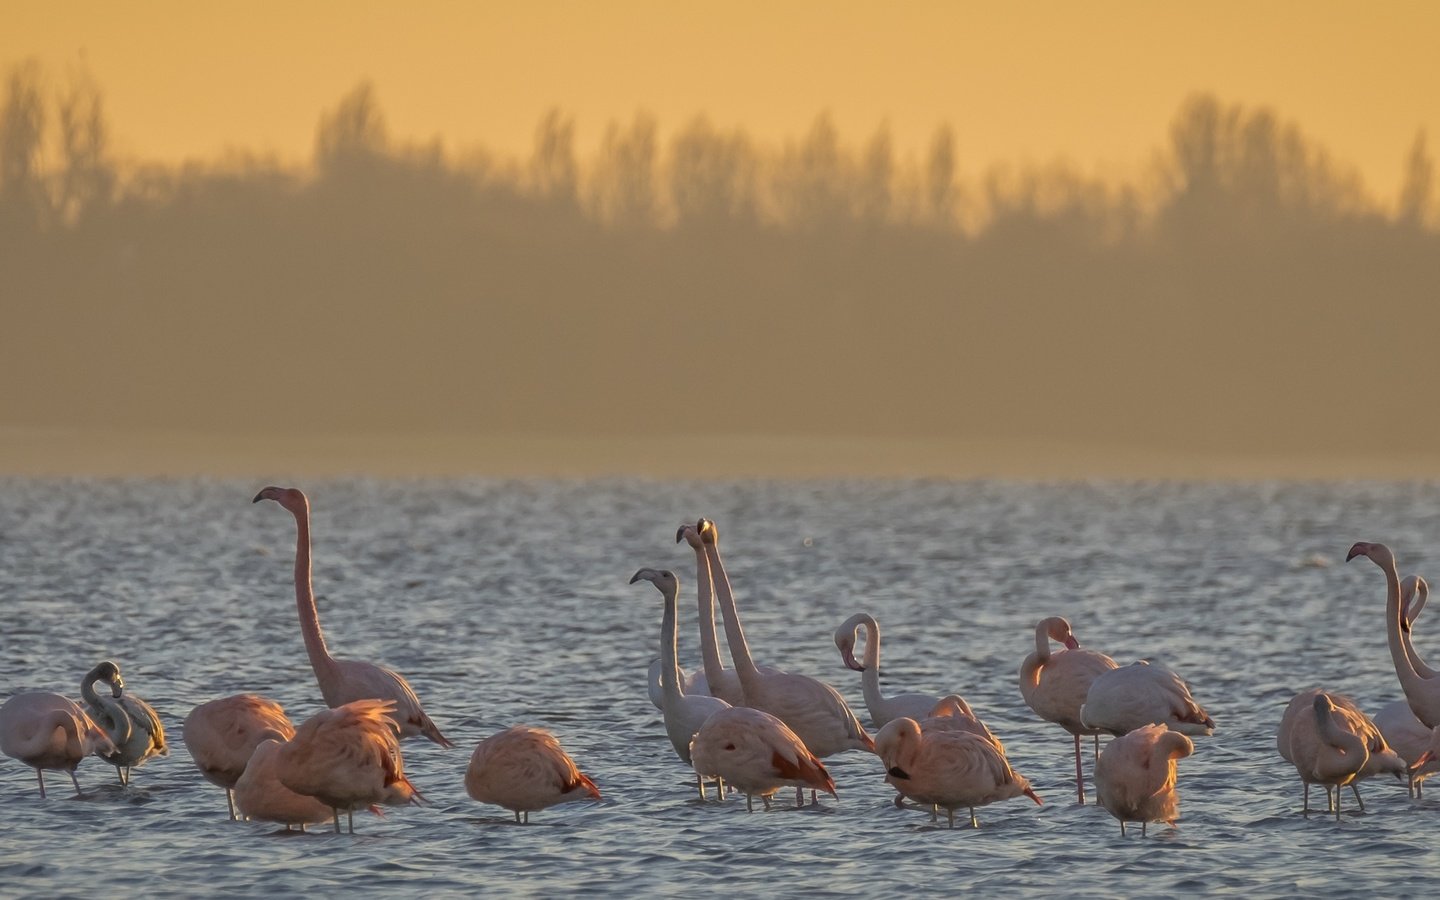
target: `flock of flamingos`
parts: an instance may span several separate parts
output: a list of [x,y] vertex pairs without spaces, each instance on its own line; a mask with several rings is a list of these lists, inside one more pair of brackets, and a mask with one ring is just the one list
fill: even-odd
[[[821,759],[850,749],[875,753],[900,806],[907,799],[954,825],[956,809],[968,809],[972,828],[977,806],[1022,796],[1041,802],[1026,780],[1009,765],[1003,745],[959,696],[884,695],[879,686],[880,627],[871,615],[857,614],[838,628],[834,639],[845,665],[861,672],[865,703],[877,732],[873,739],[833,686],[812,678],[754,663],[721,558],[716,525],[703,519],[676,532],[695,552],[703,669],[686,674],[676,655],[678,578],[668,570],[641,568],[630,582],[649,581],[664,598],[659,659],[651,671],[651,694],[678,757],[693,769],[702,799],[710,782],[723,802],[728,787],[769,806],[780,788],[795,787],[797,805],[836,788]],[[416,735],[452,747],[401,674],[377,664],[331,657],[321,632],[312,585],[308,500],[299,489],[266,487],[254,499],[275,501],[294,516],[298,530],[294,582],[304,642],[327,708],[294,728],[278,703],[250,693],[216,699],[196,707],[184,720],[183,739],[203,777],[226,790],[232,820],[238,816],[299,827],[347,818],[353,833],[353,811],[424,802],[404,773],[399,741]],[[1081,648],[1065,618],[1051,617],[1036,624],[1036,647],[1019,668],[1020,691],[1031,710],[1073,735],[1077,799],[1086,802],[1080,738],[1095,735],[1094,783],[1099,804],[1121,822],[1175,822],[1178,817],[1177,760],[1192,755],[1192,735],[1212,735],[1215,725],[1178,675],[1166,667],[1139,662],[1121,667],[1104,654]],[[1300,773],[1308,815],[1310,784],[1324,785],[1329,808],[1340,817],[1340,790],[1378,773],[1409,777],[1413,795],[1440,764],[1440,675],[1420,661],[1410,642],[1410,624],[1428,596],[1428,585],[1415,575],[1400,580],[1394,555],[1384,544],[1354,544],[1346,560],[1365,556],[1386,575],[1388,646],[1405,696],[1371,720],[1342,694],[1309,689],[1292,699],[1278,727],[1277,750]],[[89,672],[80,686],[84,707],[55,693],[15,694],[0,709],[0,750],[36,770],[41,798],[45,797],[44,770],[68,771],[79,793],[76,766],[91,754],[115,766],[124,785],[132,768],[169,751],[160,719],[145,701],[127,691],[118,665],[105,660]],[[537,809],[601,794],[547,731],[516,725],[478,743],[464,777],[469,796],[513,811],[517,823]],[[718,601],[733,668],[723,665],[713,616]],[[864,661],[855,660],[860,629],[865,629]],[[1115,736],[1101,752],[1099,734]]]

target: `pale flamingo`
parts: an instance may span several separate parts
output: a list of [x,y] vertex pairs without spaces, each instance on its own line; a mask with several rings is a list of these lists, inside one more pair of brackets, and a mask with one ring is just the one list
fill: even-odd
[[1327,694],[1317,691],[1313,696],[1310,713],[1295,715],[1289,725],[1288,758],[1295,767],[1304,785],[1303,813],[1308,816],[1308,794],[1311,783],[1324,784],[1328,800],[1334,787],[1333,807],[1337,821],[1340,817],[1340,787],[1353,781],[1365,765],[1369,757],[1365,739],[1353,729],[1353,723],[1345,717]]
[[267,739],[283,743],[295,736],[295,729],[278,702],[252,694],[241,694],[209,701],[194,708],[183,722],[182,740],[203,777],[212,783],[225,789],[231,820],[236,818],[233,791],[256,747]]
[[446,748],[453,746],[424,711],[418,698],[406,679],[391,669],[365,661],[335,659],[329,654],[320,626],[311,575],[310,513],[308,499],[300,489],[272,487],[261,489],[252,502],[268,499],[275,501],[294,516],[297,526],[297,545],[294,577],[300,624],[307,652],[326,704],[333,708],[356,700],[375,699],[394,702],[394,716],[401,738],[421,735]]
[[114,745],[104,731],[74,702],[57,694],[46,692],[28,692],[11,696],[0,709],[0,752],[36,769],[41,799],[47,797],[42,773],[46,769],[65,771],[70,774],[78,797],[81,791],[74,771],[80,762],[92,753],[114,753]]
[[518,725],[481,740],[473,753],[464,779],[467,795],[480,802],[494,804],[513,811],[517,823],[528,823],[529,813],[572,800],[601,798],[599,790],[592,780],[581,772],[553,735],[541,729]]
[[[704,545],[714,579],[731,655],[743,689],[746,705],[773,714],[798,736],[811,753],[820,759],[853,748],[874,753],[874,743],[839,693],[829,685],[807,676],[788,673],[764,673],[753,662],[738,614],[730,584],[719,554],[718,530],[711,520],[701,519],[696,527]],[[804,799],[801,789],[797,787],[797,803]]]
[[1277,750],[1282,757],[1293,764],[1292,743],[1296,723],[1311,717],[1316,697],[1325,694],[1335,708],[1334,717],[1341,727],[1358,735],[1364,742],[1367,753],[1365,764],[1348,783],[1362,812],[1365,806],[1358,790],[1359,781],[1381,774],[1390,774],[1399,777],[1405,776],[1408,770],[1405,762],[1388,744],[1381,730],[1349,697],[1337,693],[1311,689],[1298,693],[1290,702],[1283,714],[1277,733]]
[[963,807],[969,808],[971,828],[978,827],[975,807],[1023,795],[1032,799],[1037,805],[1043,803],[1025,778],[1011,768],[1004,754],[992,741],[968,732],[922,731],[917,720],[902,717],[891,721],[877,735],[876,748],[887,774],[885,780],[906,797],[926,806],[936,807],[946,808],[950,828],[954,828],[954,810]]
[[[1058,724],[1073,735],[1077,794],[1078,802],[1083,805],[1085,801],[1081,756],[1081,735],[1096,735],[1097,756],[1099,729],[1086,727],[1081,721],[1080,712],[1092,682],[1103,673],[1116,668],[1116,663],[1105,654],[1081,648],[1065,618],[1056,616],[1041,620],[1035,627],[1035,651],[1025,658],[1019,672],[1019,686],[1024,701],[1042,719]],[[1067,649],[1052,654],[1050,648],[1051,639],[1060,643]]]
[[[676,646],[677,638],[676,608],[679,585],[678,579],[671,571],[642,568],[630,580],[631,584],[644,580],[650,581],[660,592],[665,600],[661,631],[662,690],[661,707],[667,734],[677,754],[687,765],[691,765],[690,743],[696,733],[710,715],[731,706],[720,698],[706,695],[689,696],[681,690]],[[706,797],[704,782],[697,775],[697,784],[702,800]],[[718,785],[717,789],[723,799],[723,785]]]
[[935,704],[926,717],[917,720],[923,732],[942,731],[971,733],[990,741],[1003,753],[1004,749],[1002,744],[986,725],[972,710],[968,703],[960,695],[952,694],[942,698]]
[[[918,693],[907,693],[886,697],[882,694],[879,680],[880,658],[880,630],[877,620],[869,614],[857,613],[840,625],[833,636],[845,666],[862,674],[862,694],[874,728],[880,728],[893,719],[903,716],[918,719],[927,716],[941,698],[937,696]],[[862,627],[867,631],[863,664],[855,660],[854,652],[858,631]]]
[[[1378,711],[1372,720],[1387,742],[1409,765],[1409,791],[1412,798],[1421,799],[1423,794],[1423,782],[1440,770],[1440,761],[1433,754],[1440,753],[1440,728],[1428,728],[1416,717],[1407,700],[1401,699],[1387,704]],[[1428,599],[1428,583],[1420,576],[1410,575],[1401,580],[1402,606],[1400,623],[1404,650],[1412,666],[1426,678],[1434,674],[1415,653],[1412,643],[1414,621]],[[1421,761],[1428,750],[1432,756]]]
[[707,719],[692,741],[691,750],[693,765],[698,776],[718,778],[746,795],[748,811],[753,811],[753,798],[759,795],[768,811],[771,796],[782,787],[793,786],[800,792],[806,787],[836,796],[834,783],[824,766],[792,729],[774,715],[749,707],[731,707],[717,712]]
[[1402,597],[1396,561],[1393,553],[1384,543],[1356,542],[1347,555],[1347,561],[1363,555],[1380,567],[1385,576],[1387,585],[1386,614],[1387,640],[1394,668],[1405,696],[1416,717],[1427,727],[1440,726],[1440,675],[1430,670],[1418,668],[1407,653],[1402,631],[1401,618]]
[[273,739],[264,739],[255,747],[242,774],[234,786],[234,798],[241,814],[248,819],[283,824],[288,832],[295,825],[303,832],[308,824],[317,824],[330,821],[334,813],[332,808],[314,797],[296,793],[279,781],[282,741]]
[[1110,742],[1097,760],[1094,773],[1097,802],[1119,820],[1123,837],[1127,821],[1141,821],[1143,837],[1149,820],[1173,825],[1178,818],[1179,798],[1176,788],[1177,774],[1176,760],[1190,756],[1195,749],[1191,738],[1159,724],[1151,724],[1131,731]]
[[[118,664],[107,659],[95,666],[81,681],[81,694],[91,717],[109,736],[115,748],[113,753],[96,755],[115,766],[122,786],[130,783],[130,770],[143,764],[152,757],[169,753],[163,726],[154,709],[145,701],[134,694],[125,692],[125,684]],[[107,697],[94,691],[94,684],[98,680],[110,685],[112,696]]]
[[400,806],[423,803],[423,799],[404,773],[395,720],[391,717],[395,701],[368,699],[355,701],[317,713],[301,724],[294,737],[276,750],[277,777],[283,786],[298,794],[313,797],[331,809],[336,833],[341,832],[339,812],[347,811],[349,831],[353,833],[353,810],[380,805]]
[[1081,722],[1087,727],[1118,736],[1149,724],[1161,724],[1186,735],[1211,735],[1215,726],[1213,720],[1193,698],[1186,683],[1172,670],[1163,665],[1138,662],[1101,673],[1092,683],[1080,712]]

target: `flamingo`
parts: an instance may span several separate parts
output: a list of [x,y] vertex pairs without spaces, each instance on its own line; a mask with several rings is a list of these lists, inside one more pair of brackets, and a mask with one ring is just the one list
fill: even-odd
[[1340,787],[1354,780],[1368,761],[1369,755],[1364,738],[1356,732],[1354,722],[1322,691],[1316,691],[1311,698],[1311,714],[1303,713],[1293,716],[1289,724],[1288,759],[1296,768],[1304,785],[1303,813],[1308,816],[1308,794],[1311,783],[1325,784],[1328,799],[1334,786],[1333,807],[1337,822],[1340,817]]
[[954,810],[961,807],[969,807],[971,828],[978,827],[974,807],[1023,795],[1028,796],[1038,805],[1043,802],[1025,778],[1011,768],[1003,752],[991,741],[972,733],[948,731],[923,731],[917,720],[901,717],[891,721],[878,732],[875,749],[887,771],[886,781],[905,796],[922,804],[946,809],[950,828],[954,829]]
[[283,741],[267,737],[256,745],[242,774],[234,785],[234,799],[242,815],[249,819],[284,824],[286,832],[296,825],[303,832],[308,824],[319,824],[330,820],[333,814],[332,808],[314,797],[296,793],[285,786],[279,779]]
[[300,623],[307,652],[326,704],[333,708],[356,700],[376,699],[394,702],[394,717],[401,739],[420,734],[445,748],[453,746],[424,711],[418,698],[405,678],[393,670],[370,662],[336,659],[329,654],[320,626],[311,575],[310,514],[308,499],[300,489],[272,487],[261,489],[252,502],[268,499],[276,502],[294,516],[297,524],[297,545],[295,565],[295,584]]
[[300,725],[294,737],[276,750],[276,775],[281,785],[296,793],[314,798],[332,810],[335,832],[340,833],[339,811],[347,811],[349,832],[353,834],[353,811],[376,805],[421,805],[423,798],[404,774],[393,711],[396,702],[367,699],[350,702],[315,714]]
[[[882,693],[879,679],[880,657],[880,629],[875,617],[865,613],[857,613],[840,625],[833,636],[845,666],[862,674],[862,690],[873,728],[880,728],[893,719],[903,716],[917,719],[927,716],[941,698],[929,694],[907,693],[886,698]],[[866,644],[863,664],[855,662],[854,652],[858,631],[863,626],[866,631]]]
[[1080,712],[1082,725],[1118,736],[1149,724],[1165,724],[1172,730],[1189,735],[1211,735],[1214,730],[1214,721],[1194,699],[1184,681],[1172,670],[1162,665],[1152,665],[1143,660],[1099,674],[1092,683]]
[[[696,732],[713,713],[731,706],[721,698],[704,695],[686,695],[680,685],[676,643],[677,639],[676,606],[679,589],[678,579],[671,571],[642,568],[629,580],[632,585],[642,580],[650,581],[665,598],[661,632],[662,684],[663,691],[661,708],[668,737],[681,760],[691,766],[690,744]],[[704,783],[697,774],[697,784],[702,800],[706,797]],[[718,785],[719,797],[723,799],[723,785]]]
[[968,703],[960,695],[952,694],[940,699],[925,718],[917,720],[923,732],[942,731],[971,733],[991,742],[1003,753],[1004,749],[1001,743],[979,717],[975,715]]
[[825,767],[793,730],[777,717],[761,710],[748,707],[729,707],[711,715],[695,735],[690,748],[694,768],[698,776],[711,776],[722,780],[746,795],[747,811],[753,811],[753,798],[759,795],[767,811],[771,808],[770,797],[783,786],[794,786],[798,792],[807,787],[836,796],[834,783]]
[[[816,757],[822,758],[854,748],[874,753],[874,742],[839,693],[829,685],[805,675],[762,672],[753,662],[738,614],[729,580],[720,557],[718,530],[712,521],[702,518],[696,525],[715,583],[731,656],[744,693],[745,705],[773,714],[787,725]],[[797,806],[803,802],[803,790],[797,786]],[[812,789],[812,803],[817,794]]]
[[[1402,699],[1386,704],[1373,718],[1374,724],[1381,732],[1385,740],[1409,765],[1409,793],[1412,798],[1421,799],[1423,782],[1440,769],[1440,761],[1433,757],[1421,761],[1427,751],[1440,752],[1440,729],[1428,728],[1416,718],[1407,700]],[[1428,599],[1428,583],[1421,576],[1409,575],[1401,581],[1402,599],[1401,624],[1403,648],[1412,666],[1425,677],[1430,677],[1433,672],[1418,657],[1411,642],[1414,620]]]
[[[1097,755],[1099,729],[1087,727],[1081,722],[1080,711],[1092,682],[1102,673],[1116,668],[1116,664],[1110,657],[1095,651],[1082,649],[1072,633],[1070,624],[1065,618],[1056,616],[1041,620],[1035,627],[1036,651],[1025,658],[1019,672],[1019,685],[1024,701],[1042,719],[1058,724],[1073,735],[1078,803],[1085,803],[1080,744],[1081,735],[1096,735]],[[1052,655],[1050,650],[1050,640],[1062,643],[1066,649]]]
[[1364,812],[1364,805],[1358,790],[1358,781],[1386,772],[1402,778],[1407,772],[1406,763],[1388,744],[1383,734],[1349,697],[1337,693],[1311,689],[1299,693],[1293,698],[1282,717],[1277,733],[1277,750],[1284,759],[1293,763],[1292,742],[1296,723],[1309,716],[1317,696],[1325,693],[1335,708],[1334,716],[1344,728],[1360,736],[1365,743],[1367,758],[1362,768],[1349,783],[1360,810]]
[[529,813],[569,801],[587,798],[601,800],[601,794],[593,781],[581,772],[553,735],[544,730],[522,725],[517,725],[482,740],[473,752],[465,777],[466,791],[472,799],[501,806],[514,812],[516,823],[528,823]]
[[236,818],[234,790],[257,746],[268,739],[282,744],[295,736],[295,729],[278,702],[252,694],[240,694],[210,701],[195,707],[185,719],[182,731],[182,740],[203,777],[212,783],[225,789],[231,821]]
[[[147,702],[133,694],[125,693],[125,685],[117,662],[106,660],[96,665],[81,681],[81,694],[90,715],[108,734],[115,748],[112,754],[101,754],[101,758],[115,766],[122,786],[130,783],[130,769],[141,765],[153,756],[169,754],[163,726],[155,711]],[[112,697],[105,697],[94,690],[95,681],[103,681],[111,685]]]
[[93,753],[114,753],[115,747],[108,735],[74,702],[60,695],[48,692],[27,692],[11,696],[0,709],[0,752],[36,769],[41,799],[46,797],[43,772],[46,768],[70,773],[78,797],[81,793],[75,771],[79,763]]
[[1356,542],[1347,555],[1347,562],[1359,556],[1364,556],[1380,567],[1385,576],[1387,585],[1386,616],[1387,640],[1394,668],[1407,701],[1417,719],[1427,727],[1440,726],[1440,674],[1426,668],[1419,668],[1407,653],[1401,622],[1402,597],[1396,561],[1393,553],[1384,543]]
[[1190,738],[1161,724],[1151,724],[1128,732],[1109,743],[1096,761],[1094,776],[1098,804],[1118,819],[1123,837],[1127,821],[1141,821],[1143,837],[1149,820],[1173,825],[1178,818],[1179,797],[1176,789],[1177,773],[1176,760],[1190,756],[1195,748]]

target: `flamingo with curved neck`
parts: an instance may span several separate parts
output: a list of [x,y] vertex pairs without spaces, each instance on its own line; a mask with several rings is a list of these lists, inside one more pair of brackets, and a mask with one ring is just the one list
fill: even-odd
[[424,711],[418,698],[408,682],[398,672],[370,662],[338,659],[330,655],[320,625],[312,581],[309,502],[300,489],[270,486],[261,490],[252,501],[273,500],[293,515],[297,526],[297,542],[294,579],[299,620],[306,649],[326,704],[333,709],[358,700],[394,701],[396,707],[387,719],[396,723],[401,738],[421,735],[446,748],[453,746]]
[[[877,620],[867,613],[857,613],[840,625],[834,635],[834,641],[846,667],[862,673],[862,693],[874,727],[881,728],[894,718],[905,717],[919,720],[928,716],[942,697],[918,693],[906,693],[887,698],[882,694],[879,680],[880,660],[880,630]],[[855,661],[854,650],[859,630],[864,627],[866,634],[863,664]]]
[[1340,787],[1351,782],[1357,777],[1369,758],[1365,740],[1336,716],[1337,707],[1328,694],[1320,691],[1312,701],[1313,716],[1300,716],[1291,733],[1290,751],[1292,760],[1305,785],[1304,813],[1308,815],[1308,793],[1311,782],[1324,784],[1329,799],[1333,787],[1333,806],[1337,822],[1340,817]]
[[1402,601],[1400,581],[1395,557],[1391,549],[1382,543],[1356,542],[1346,556],[1347,562],[1359,556],[1364,556],[1376,564],[1384,573],[1387,587],[1386,610],[1387,640],[1394,668],[1405,696],[1416,717],[1427,727],[1440,726],[1440,678],[1433,674],[1427,675],[1418,669],[1407,652],[1405,639],[1402,632]]
[[[1067,619],[1057,616],[1041,620],[1035,627],[1035,651],[1026,657],[1019,670],[1019,687],[1026,704],[1043,719],[1058,724],[1073,735],[1078,803],[1084,805],[1085,797],[1080,745],[1080,735],[1096,735],[1098,740],[1100,729],[1087,727],[1081,720],[1080,711],[1086,700],[1091,684],[1099,675],[1118,667],[1114,660],[1104,654],[1082,648],[1074,637]],[[1051,654],[1050,640],[1061,643],[1067,649]]]
[[[164,728],[156,712],[146,701],[127,691],[117,663],[107,660],[100,663],[86,675],[81,684],[81,692],[92,717],[110,736],[115,748],[112,754],[99,754],[101,758],[115,766],[122,786],[131,782],[131,769],[140,766],[153,756],[169,754]],[[93,685],[97,680],[110,684],[113,698],[95,692]]]
[[78,797],[82,793],[74,769],[91,753],[113,753],[115,748],[106,733],[72,700],[50,692],[27,692],[11,696],[0,708],[0,752],[36,769],[41,799],[47,796],[42,772],[46,769],[66,771],[70,774]]

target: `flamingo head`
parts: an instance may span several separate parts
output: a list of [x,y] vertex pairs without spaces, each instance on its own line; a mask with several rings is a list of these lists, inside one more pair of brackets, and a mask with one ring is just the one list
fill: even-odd
[[298,488],[285,488],[273,486],[266,486],[251,501],[257,503],[264,499],[273,500],[293,514],[297,514],[308,509],[308,501],[304,493]]
[[677,578],[672,571],[649,568],[642,568],[633,575],[629,583],[634,584],[643,580],[650,581],[661,593],[672,597],[678,595],[679,586]]
[[124,682],[118,664],[113,661],[104,660],[91,671],[88,682],[103,681],[110,685],[113,697],[118,698],[122,696],[124,688]]
[[1365,542],[1357,542],[1350,549],[1346,557],[1347,562],[1359,556],[1365,556],[1383,568],[1387,568],[1394,565],[1395,559],[1393,552],[1385,545],[1381,543]]
[[854,627],[847,623],[839,628],[834,635],[834,641],[847,668],[857,671],[864,671],[865,667],[855,659],[854,652],[856,641],[856,632]]
[[699,535],[702,542],[706,545],[718,545],[718,529],[713,521],[702,517],[697,522],[695,527]]
[[678,528],[676,534],[676,543],[683,541],[687,543],[693,548],[698,550],[703,548],[703,544],[698,529],[694,524],[688,523],[683,523]]
[[915,720],[907,717],[898,717],[887,723],[877,734],[874,739],[875,751],[886,768],[887,774],[893,778],[906,779],[910,777],[908,770],[922,739],[920,726]]
[[1423,608],[1428,599],[1428,582],[1422,577],[1418,575],[1410,575],[1403,578],[1400,585],[1402,598],[1400,622],[1401,627],[1406,633],[1410,632],[1413,621]]
[[940,699],[929,713],[929,717],[953,717],[957,716],[974,717],[973,711],[965,700],[959,695],[951,694]]
[[1069,650],[1078,649],[1080,645],[1073,635],[1070,623],[1065,618],[1057,616],[1048,618],[1042,623],[1046,628],[1047,634],[1051,639],[1061,643]]
[[1330,715],[1336,708],[1328,694],[1321,692],[1314,698],[1313,707],[1317,717],[1322,720]]

